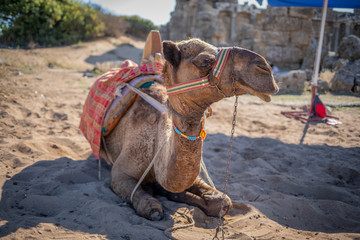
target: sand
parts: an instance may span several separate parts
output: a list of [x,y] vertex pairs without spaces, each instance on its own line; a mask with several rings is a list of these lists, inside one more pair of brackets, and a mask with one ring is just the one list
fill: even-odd
[[[121,60],[122,47],[136,58],[144,43],[124,37],[118,39],[105,39],[69,47],[28,50],[0,50],[0,55],[11,66],[0,66],[0,216],[0,239],[206,239],[213,239],[219,220],[215,218],[206,216],[200,209],[187,205],[170,201],[163,197],[156,197],[163,203],[165,216],[162,221],[152,222],[136,215],[133,208],[110,190],[110,167],[103,162],[101,168],[102,180],[98,181],[98,166],[88,144],[78,129],[83,104],[89,88],[96,78],[83,76],[81,71],[92,68],[96,62],[114,61],[114,54]],[[358,107],[336,108],[332,114],[339,117],[343,124],[334,126],[322,123],[309,124],[284,116],[279,112],[297,109],[297,105],[284,100],[284,96],[275,97],[273,103],[264,103],[252,96],[240,96],[227,191],[235,206],[225,218],[224,232],[226,239],[360,239],[360,111]],[[224,189],[234,98],[223,100],[213,105],[214,114],[206,123],[208,135],[204,145],[204,159],[210,174],[217,188]],[[173,227],[188,224],[192,218],[195,222],[195,226],[169,231]],[[360,105],[359,97],[350,96],[352,104]],[[54,69],[48,69],[49,63],[53,63]],[[339,103],[336,96],[329,99]],[[135,46],[133,53],[129,44]]]

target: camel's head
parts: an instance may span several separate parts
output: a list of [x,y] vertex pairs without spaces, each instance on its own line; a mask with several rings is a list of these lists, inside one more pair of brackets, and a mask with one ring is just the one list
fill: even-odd
[[[196,97],[201,93],[212,96],[216,102],[225,96],[230,97],[236,95],[241,95],[247,93],[257,96],[267,102],[271,101],[270,95],[277,93],[279,89],[273,78],[271,67],[263,57],[256,53],[249,50],[237,47],[234,47],[230,49],[229,55],[219,79],[210,76],[209,82],[212,87],[204,88],[187,93],[187,98]],[[165,65],[164,72],[165,85],[170,86],[182,83],[203,77],[211,73],[216,62],[216,57],[219,49],[198,39],[193,39],[176,43],[170,41],[163,41],[163,48],[164,56],[167,62]]]

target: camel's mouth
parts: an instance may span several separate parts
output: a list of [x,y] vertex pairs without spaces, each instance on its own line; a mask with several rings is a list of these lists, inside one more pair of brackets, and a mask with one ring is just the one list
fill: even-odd
[[271,96],[269,95],[257,92],[255,95],[261,99],[266,102],[271,102]]
[[266,102],[271,102],[271,94],[264,93],[256,91],[255,90],[251,88],[246,86],[242,86],[241,88],[236,91],[236,95],[242,95],[247,93],[251,95],[259,97],[262,100]]

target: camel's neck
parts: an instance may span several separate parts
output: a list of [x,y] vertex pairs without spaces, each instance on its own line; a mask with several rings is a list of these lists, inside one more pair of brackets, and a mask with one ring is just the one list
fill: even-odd
[[[201,138],[194,140],[189,140],[175,132],[171,126],[172,135],[167,154],[155,165],[156,179],[166,190],[173,192],[181,192],[190,187],[200,172],[200,167],[203,142]],[[206,107],[198,104],[193,105],[188,103],[182,103],[181,101],[170,98],[169,103],[170,107],[183,116],[188,119],[191,119],[191,122],[186,122],[180,117],[172,113],[172,119],[179,130],[184,134],[188,136],[199,136],[201,129],[202,129],[201,120]]]

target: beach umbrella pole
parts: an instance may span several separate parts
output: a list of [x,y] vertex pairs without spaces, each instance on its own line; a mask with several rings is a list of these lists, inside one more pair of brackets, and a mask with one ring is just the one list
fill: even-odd
[[320,64],[322,49],[323,40],[325,25],[327,12],[328,0],[324,0],[323,3],[322,16],[320,33],[319,34],[319,40],[318,40],[316,56],[312,78],[312,90],[311,105],[309,111],[309,113],[313,113],[313,105],[316,93],[317,88],[318,76],[319,72]]

